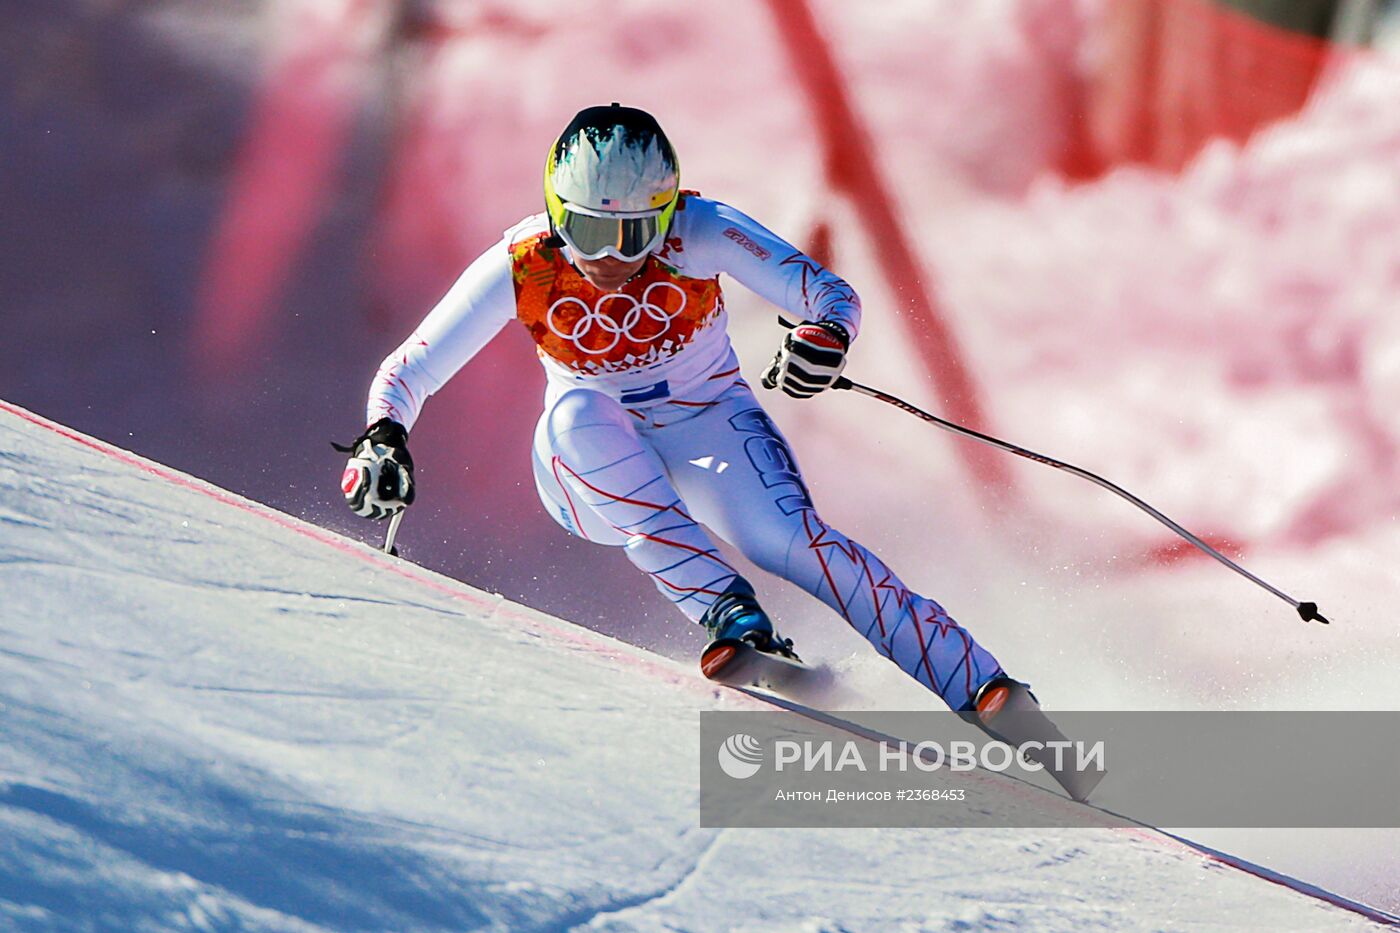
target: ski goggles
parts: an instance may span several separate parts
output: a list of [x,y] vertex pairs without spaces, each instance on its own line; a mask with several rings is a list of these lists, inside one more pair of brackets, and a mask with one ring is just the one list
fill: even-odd
[[566,203],[554,228],[577,258],[594,260],[609,256],[622,261],[631,262],[643,257],[660,246],[665,236],[668,217],[666,209],[622,214],[597,212]]

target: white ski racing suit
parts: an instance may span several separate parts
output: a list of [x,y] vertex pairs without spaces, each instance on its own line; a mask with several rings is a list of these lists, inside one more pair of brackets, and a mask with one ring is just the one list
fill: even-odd
[[548,378],[544,409],[534,436],[533,470],[541,501],[558,523],[587,540],[619,546],[691,620],[698,620],[737,575],[702,524],[764,569],[792,582],[830,606],[886,656],[955,709],[966,708],[980,685],[1003,672],[997,662],[934,601],[913,592],[875,555],[822,521],[788,445],[745,382],[727,333],[727,317],[718,278],[724,272],[794,317],[839,322],[854,339],[860,323],[860,300],[847,283],[747,216],[724,204],[685,191],[664,244],[619,291],[605,293],[588,282],[570,262],[566,246],[551,237],[544,214],[525,219],[471,265],[409,338],[383,362],[370,391],[367,422],[387,416],[411,429],[424,402],[514,318],[532,334]]

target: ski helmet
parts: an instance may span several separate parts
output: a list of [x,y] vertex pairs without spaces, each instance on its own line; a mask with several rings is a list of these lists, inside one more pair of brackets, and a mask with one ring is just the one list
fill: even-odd
[[678,162],[674,150],[654,117],[644,111],[614,103],[580,110],[553,145],[544,170],[545,199],[552,230],[568,245],[576,257],[589,260],[608,256],[627,261],[637,260],[659,247],[664,240],[677,205],[679,186]]

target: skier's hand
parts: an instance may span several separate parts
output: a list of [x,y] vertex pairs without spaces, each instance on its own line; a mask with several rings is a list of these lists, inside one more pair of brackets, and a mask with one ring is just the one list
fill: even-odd
[[832,386],[844,368],[851,338],[843,326],[833,321],[800,324],[787,334],[782,345],[762,379],[764,388],[780,388],[791,397],[808,398]]
[[357,515],[378,520],[383,519],[411,504],[414,500],[413,463],[407,448],[407,431],[402,425],[386,417],[371,425],[349,446],[333,445],[338,451],[352,453],[342,474],[341,487],[348,505]]

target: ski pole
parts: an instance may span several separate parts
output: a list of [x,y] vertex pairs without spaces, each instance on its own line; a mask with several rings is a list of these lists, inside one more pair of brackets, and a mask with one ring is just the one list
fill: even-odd
[[1085,479],[1121,497],[1157,520],[1194,546],[1242,576],[1293,606],[1305,622],[1315,621],[1330,625],[1329,620],[1320,613],[1315,602],[1299,601],[1247,570],[1141,499],[1117,485],[1087,470],[1043,455],[933,415],[899,398],[872,387],[861,384],[842,376],[836,379],[831,388],[854,391],[892,405],[942,429]]
[[[841,376],[832,383],[832,389],[853,391],[882,401],[950,432],[1071,474],[1091,482],[1121,497],[1157,520],[1194,546],[1245,578],[1293,606],[1305,622],[1316,621],[1330,625],[1329,620],[1319,612],[1316,602],[1299,601],[1247,570],[1141,499],[1117,485],[1093,473],[1073,465],[1051,458],[936,416],[888,393]],[[792,328],[796,326],[780,316],[779,321],[784,327]]]
[[386,535],[386,539],[382,549],[386,553],[392,556],[399,556],[394,544],[398,529],[404,514],[405,509],[400,509],[391,516]]

